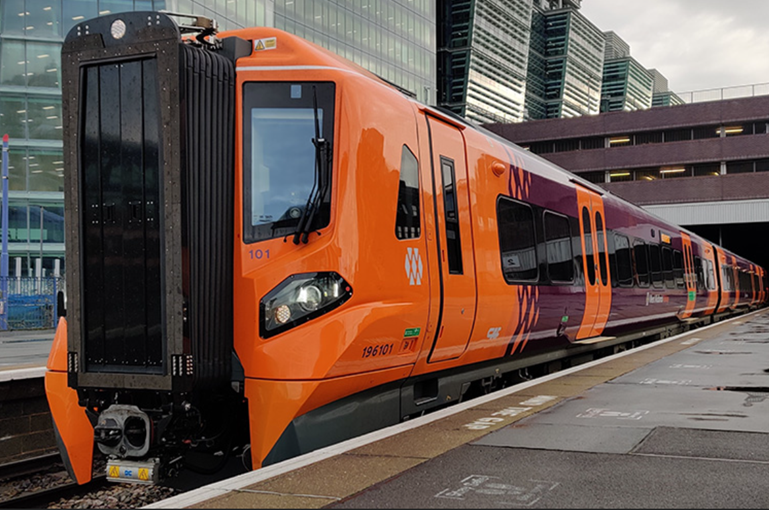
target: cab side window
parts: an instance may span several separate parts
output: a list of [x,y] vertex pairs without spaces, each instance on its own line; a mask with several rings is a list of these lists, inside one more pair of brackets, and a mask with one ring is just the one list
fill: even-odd
[[397,239],[410,239],[419,238],[421,234],[420,199],[419,188],[418,160],[405,144],[402,151],[395,231]]

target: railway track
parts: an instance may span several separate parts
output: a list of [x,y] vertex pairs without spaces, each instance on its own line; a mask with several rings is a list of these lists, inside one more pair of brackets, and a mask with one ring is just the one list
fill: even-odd
[[129,484],[117,484],[109,482],[103,472],[103,462],[96,462],[93,481],[79,486],[68,476],[58,453],[56,453],[0,465],[0,509],[7,508],[23,509],[28,508],[138,508],[167,497],[179,491],[173,488],[157,486],[141,486]]
[[78,497],[97,491],[105,487],[108,483],[105,475],[95,478],[90,482],[83,485],[79,485],[74,482],[70,482],[56,486],[31,492],[26,492],[12,498],[0,501],[0,508],[15,508],[19,509],[38,508],[47,508],[50,504],[55,503],[63,499]]
[[105,481],[103,476],[101,480],[95,480],[93,484],[78,485],[67,476],[59,452],[53,453],[0,465],[0,488],[2,488],[2,497],[0,497],[0,508],[45,508],[51,503],[61,499],[71,497],[98,489]]
[[63,468],[60,458],[60,454],[57,452],[8,463],[0,464],[0,482],[10,478],[14,478],[32,474],[38,473],[44,470],[53,468],[58,465]]

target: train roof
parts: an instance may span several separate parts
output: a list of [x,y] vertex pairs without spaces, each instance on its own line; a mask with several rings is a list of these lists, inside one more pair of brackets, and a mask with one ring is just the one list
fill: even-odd
[[[260,66],[277,66],[284,67],[299,66],[308,68],[325,67],[359,74],[390,89],[413,103],[421,110],[448,121],[515,151],[516,155],[525,161],[524,169],[563,185],[573,187],[579,185],[600,195],[613,206],[628,209],[637,217],[644,217],[651,223],[664,227],[673,231],[680,231],[701,242],[710,242],[701,236],[669,221],[619,196],[540,156],[529,151],[476,123],[442,107],[426,104],[417,100],[414,93],[395,84],[351,61],[304,38],[276,28],[266,27],[255,27],[226,31],[217,35],[222,38],[234,36],[251,41],[252,53],[242,59],[244,67],[258,62]],[[259,41],[265,41],[275,38],[275,47],[269,51],[260,51],[255,49]],[[711,243],[726,253],[746,262],[751,262],[716,244]]]

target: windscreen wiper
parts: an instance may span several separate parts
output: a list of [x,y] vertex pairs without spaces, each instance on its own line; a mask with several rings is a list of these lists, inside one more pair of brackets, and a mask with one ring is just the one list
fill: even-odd
[[317,105],[317,94],[315,86],[313,86],[313,104],[315,128],[315,137],[311,140],[315,148],[315,177],[313,185],[305,207],[297,225],[297,229],[293,239],[294,244],[299,244],[300,241],[305,244],[308,242],[309,233],[316,213],[320,208],[323,198],[327,194],[329,178],[328,172],[330,155],[328,141],[320,136],[320,130],[319,111]]

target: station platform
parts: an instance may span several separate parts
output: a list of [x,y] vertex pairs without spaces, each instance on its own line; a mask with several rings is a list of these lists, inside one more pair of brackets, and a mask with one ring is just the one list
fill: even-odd
[[490,508],[507,507],[554,508],[769,508],[769,310],[764,309],[540,378],[302,456],[190,491],[145,508]]

